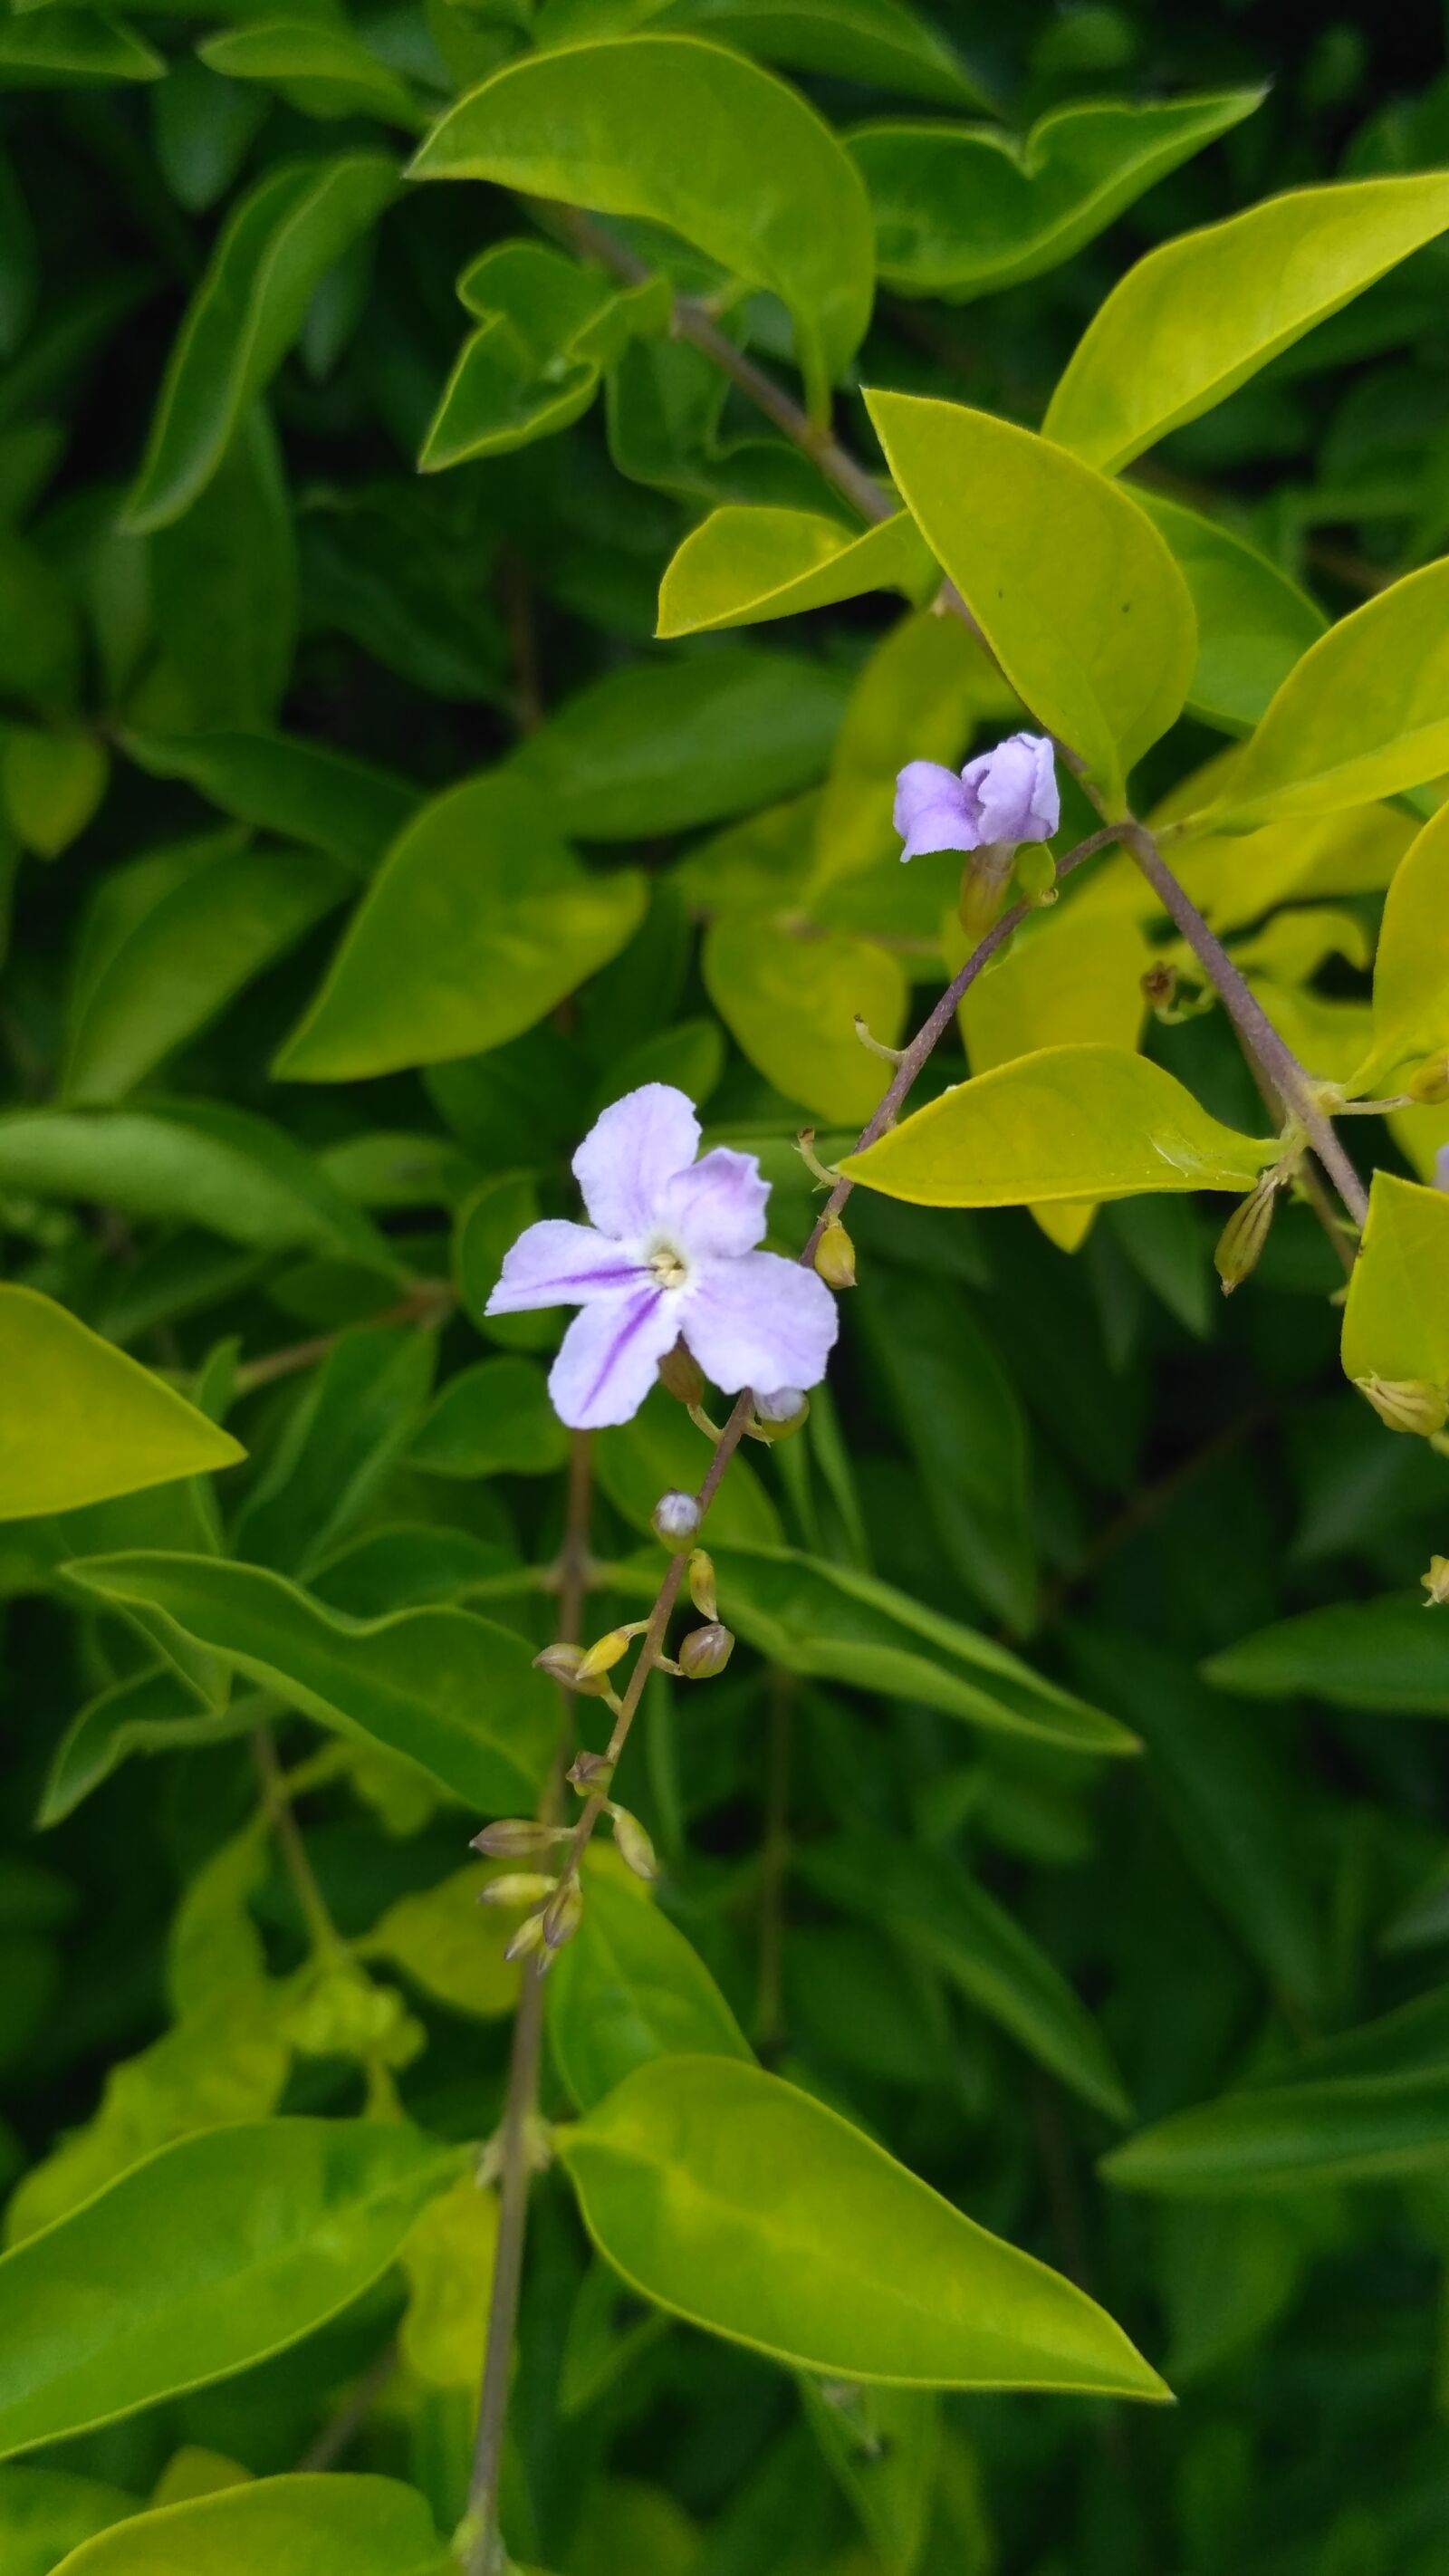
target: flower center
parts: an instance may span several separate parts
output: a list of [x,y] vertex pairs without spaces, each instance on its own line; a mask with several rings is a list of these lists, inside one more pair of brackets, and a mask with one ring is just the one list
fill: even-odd
[[686,1285],[689,1275],[688,1265],[676,1246],[661,1241],[647,1256],[647,1265],[662,1289],[677,1290]]

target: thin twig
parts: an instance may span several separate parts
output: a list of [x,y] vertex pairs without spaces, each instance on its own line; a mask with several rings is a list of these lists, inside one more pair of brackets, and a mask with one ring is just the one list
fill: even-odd
[[385,2346],[334,2416],[325,2424],[297,2462],[295,2475],[322,2473],[332,2468],[350,2445],[395,2374],[398,2366],[398,2348],[395,2338]]
[[456,1305],[456,1293],[449,1282],[438,1280],[418,1281],[403,1299],[359,1323],[291,1345],[237,1367],[233,1391],[240,1397],[328,1358],[349,1331],[413,1324],[439,1326]]
[[[498,2231],[468,2513],[465,2566],[469,2576],[495,2576],[500,2564],[498,2502],[512,2354],[517,2322],[532,2175],[532,2134],[537,2108],[543,2025],[544,1978],[536,1959],[524,1961],[512,2043],[507,2095],[501,2134]],[[579,1642],[590,1571],[589,1540],[591,1469],[589,1436],[576,1432],[572,1441],[563,1543],[560,1557],[558,1635],[562,1641]],[[559,1810],[573,1715],[569,1695],[560,1688],[559,1748],[541,1804],[542,1821],[552,1822]]]
[[291,1792],[279,1762],[269,1727],[256,1727],[251,1738],[252,1753],[261,1788],[263,1808],[291,1882],[314,1949],[320,1953],[335,1952],[343,1945],[318,1883],[293,1810]]

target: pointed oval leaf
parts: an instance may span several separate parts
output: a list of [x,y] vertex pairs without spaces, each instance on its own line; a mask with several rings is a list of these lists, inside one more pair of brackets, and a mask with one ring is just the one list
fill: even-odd
[[59,6],[40,9],[33,14],[10,14],[0,24],[0,89],[39,90],[109,86],[118,81],[160,80],[168,68],[164,59],[120,20],[108,18],[91,9]]
[[884,1089],[881,1064],[861,1046],[852,1024],[858,1015],[881,1044],[894,1045],[902,1035],[910,996],[900,960],[874,942],[830,930],[801,939],[773,917],[734,916],[713,923],[706,937],[702,962],[705,983],[717,1010],[746,1056],[781,1093],[823,1118],[854,1126],[868,1119]]
[[342,26],[279,17],[273,21],[230,28],[204,41],[197,49],[201,62],[230,79],[266,83],[302,114],[326,120],[372,114],[408,132],[419,133],[427,121],[406,81]]
[[992,107],[994,101],[927,21],[900,0],[642,0],[573,0],[547,0],[539,19],[539,41],[551,44],[630,28],[646,18],[654,25],[709,34],[763,60],[887,88],[944,105]]
[[872,307],[873,255],[869,208],[860,176],[832,132],[796,92],[738,56],[692,37],[650,34],[574,45],[510,64],[446,115],[411,165],[415,178],[474,178],[601,212],[644,217],[667,226],[749,283],[776,293],[792,315],[812,414],[823,419],[830,389],[863,338]]
[[657,632],[662,638],[733,628],[829,606],[877,588],[897,589],[913,600],[923,598],[935,584],[936,566],[910,514],[904,511],[857,535],[833,517],[809,511],[728,504],[716,510],[685,538],[666,570],[660,588]]
[[1366,1095],[1391,1086],[1389,1077],[1449,1048],[1449,807],[1443,808],[1417,836],[1389,883],[1374,969],[1372,1046],[1351,1087]]
[[1205,2199],[1442,2173],[1449,2144],[1449,2066],[1441,2065],[1414,2076],[1377,2079],[1369,2076],[1245,2089],[1173,2115],[1110,2152],[1099,2168],[1108,2180],[1128,2189]]
[[478,457],[505,453],[563,430],[586,412],[598,388],[598,367],[586,360],[563,360],[543,373],[523,338],[508,316],[496,312],[465,341],[431,421],[418,460],[421,471],[436,472]]
[[203,2576],[253,2576],[268,2566],[294,2576],[445,2576],[455,2563],[438,2539],[428,2505],[417,2491],[385,2477],[335,2473],[257,2479],[148,2511],[86,2543],[63,2561],[54,2576]]
[[1303,654],[1325,633],[1328,621],[1314,603],[1274,562],[1234,531],[1158,493],[1133,484],[1134,496],[1166,541],[1187,582],[1197,622],[1198,651],[1186,701],[1188,711],[1234,732],[1245,732],[1260,720],[1273,696]]
[[163,1382],[50,1299],[19,1284],[0,1283],[0,1383],[6,1389],[0,1411],[0,1521],[43,1516],[236,1463],[246,1454],[239,1444]]
[[419,803],[417,791],[396,776],[321,744],[261,730],[177,736],[127,733],[123,740],[130,756],[152,776],[184,779],[226,813],[271,832],[307,843],[343,861],[358,875],[368,874]]
[[643,916],[647,887],[638,871],[587,874],[560,835],[543,793],[512,771],[496,771],[464,782],[425,806],[405,828],[352,921],[318,997],[276,1061],[280,1078],[309,1081],[357,1080],[405,1067],[469,1055],[496,1047],[533,1025],[624,946]]
[[1342,1332],[1342,1361],[1346,1375],[1354,1382],[1374,1375],[1392,1381],[1422,1381],[1449,1389],[1449,1194],[1380,1170],[1373,1175],[1368,1218],[1349,1287]]
[[328,1610],[279,1576],[256,1567],[200,1557],[135,1552],[77,1560],[68,1571],[74,1580],[107,1599],[147,1607],[325,1726],[363,1733],[421,1766],[470,1804],[492,1813],[531,1806],[546,1772],[557,1732],[554,1687],[533,1669],[527,1640],[466,1610],[430,1605],[365,1622]]
[[894,478],[935,556],[961,593],[1012,685],[1043,727],[1081,755],[1113,810],[1120,804],[1125,772],[1175,720],[1184,703],[1196,656],[1196,627],[1189,589],[1166,544],[1132,498],[1053,442],[978,410],[902,394],[872,393],[866,399]]
[[49,2576],[82,2542],[140,2510],[140,2499],[95,2477],[41,2467],[12,2465],[0,2471],[0,2559],[10,2576]]
[[1047,434],[1110,473],[1222,399],[1283,349],[1449,225],[1449,173],[1429,173],[1303,188],[1157,247],[1128,272],[1095,315],[1054,391],[1044,425]]
[[1423,1599],[1392,1596],[1377,1601],[1333,1603],[1264,1628],[1214,1655],[1203,1667],[1206,1677],[1219,1688],[1255,1698],[1278,1699],[1304,1696],[1354,1708],[1409,1715],[1449,1716],[1449,1629],[1436,1611],[1426,1616]]
[[80,2207],[0,2257],[0,2454],[62,2438],[235,2372],[292,2343],[351,2301],[387,2267],[419,2209],[456,2171],[462,2154],[400,2123],[280,2119],[207,2131],[159,2151]]
[[719,2055],[750,2061],[751,2053],[726,2000],[687,1938],[643,1891],[633,1892],[600,1869],[588,1875],[584,1915],[578,1933],[559,1956],[550,1985],[549,2039],[563,2080],[579,2109],[588,2111],[637,2066],[659,2057]]
[[1052,109],[1021,139],[993,127],[903,122],[865,124],[846,137],[870,195],[881,276],[901,293],[960,302],[1028,280],[1065,261],[1159,179],[1253,111],[1264,94],[1257,89],[1138,105],[1091,99]]
[[786,2363],[840,2378],[921,2387],[1031,2387],[1162,2400],[1169,2392],[1115,2324],[1079,2290],[968,2219],[836,2114],[774,2076],[726,2058],[657,2058],[634,2072],[558,2141],[595,2244],[637,2291],[691,2321]]
[[1245,1192],[1280,1150],[1276,1140],[1247,1138],[1212,1118],[1180,1082],[1147,1059],[1108,1045],[1050,1047],[1015,1059],[948,1091],[839,1166],[853,1181],[893,1197],[931,1206],[986,1207],[1200,1189]]
[[395,191],[397,166],[381,153],[359,153],[282,165],[267,172],[237,205],[228,219],[172,352],[140,474],[126,506],[125,525],[134,534],[161,527],[180,517],[215,472],[246,408],[264,388],[301,329],[314,289],[346,248],[374,222]]

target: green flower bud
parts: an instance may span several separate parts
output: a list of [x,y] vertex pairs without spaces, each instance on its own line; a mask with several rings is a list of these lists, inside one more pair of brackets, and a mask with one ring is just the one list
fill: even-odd
[[533,1660],[535,1668],[544,1672],[562,1686],[588,1696],[602,1696],[606,1686],[603,1674],[584,1672],[585,1650],[578,1645],[561,1641],[547,1646]]
[[814,1269],[827,1285],[838,1292],[856,1285],[856,1254],[852,1239],[839,1217],[832,1217],[827,1223],[814,1255]]
[[691,1553],[688,1565],[688,1586],[693,1607],[707,1620],[716,1620],[718,1611],[716,1577],[713,1561],[706,1551],[698,1548]]
[[627,1652],[635,1631],[627,1626],[607,1633],[586,1649],[578,1665],[575,1686],[600,1678],[611,1670]]
[[701,1405],[705,1392],[705,1380],[697,1362],[680,1338],[657,1364],[659,1378],[668,1394],[687,1406]]
[[983,845],[968,856],[962,874],[959,909],[962,926],[973,949],[986,936],[1000,915],[1017,848],[1013,843],[992,843]]
[[576,1876],[571,1875],[561,1881],[541,1916],[543,1942],[550,1952],[556,1952],[574,1937],[582,1918],[584,1901],[582,1888]]
[[731,1631],[716,1620],[688,1633],[681,1643],[677,1659],[682,1676],[695,1681],[715,1677],[724,1670],[734,1649],[735,1640]]
[[610,1809],[616,1846],[627,1867],[643,1881],[652,1881],[659,1876],[659,1865],[650,1837],[637,1819],[627,1809],[613,1805]]
[[1225,1296],[1229,1294],[1255,1269],[1266,1242],[1276,1208],[1277,1184],[1274,1175],[1268,1173],[1232,1213],[1220,1236],[1213,1256]]
[[1427,1060],[1407,1079],[1404,1088],[1410,1098],[1421,1105],[1439,1105],[1449,1100],[1449,1054],[1441,1054]]
[[480,1893],[478,1901],[482,1904],[500,1907],[534,1905],[551,1894],[557,1882],[554,1876],[540,1873],[524,1872],[507,1874],[491,1882]]
[[1049,849],[1043,842],[1023,844],[1016,852],[1015,879],[1021,898],[1036,908],[1047,908],[1057,900],[1056,863]]
[[575,1758],[566,1775],[569,1782],[580,1794],[589,1795],[606,1788],[612,1776],[613,1766],[607,1755],[583,1750]]
[[564,1836],[564,1829],[543,1824],[530,1819],[497,1820],[471,1839],[471,1848],[490,1858],[529,1858],[541,1855]]
[[544,1936],[542,1911],[529,1915],[517,1928],[505,1947],[504,1958],[510,1963],[516,1963],[540,1950]]

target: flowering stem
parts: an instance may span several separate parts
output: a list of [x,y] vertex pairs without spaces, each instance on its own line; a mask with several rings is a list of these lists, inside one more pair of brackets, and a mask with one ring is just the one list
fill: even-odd
[[[537,2109],[543,2026],[544,1983],[537,1960],[524,1961],[514,2026],[500,2150],[498,2235],[490,2300],[476,2442],[463,2544],[466,2576],[497,2576],[502,2563],[498,2522],[499,2487],[510,2374],[520,2294],[532,2174],[531,2133]],[[560,1562],[558,1635],[561,1641],[580,1642],[589,1577],[590,1445],[587,1433],[573,1434],[564,1533]],[[550,1823],[558,1814],[573,1722],[569,1695],[560,1688],[560,1745],[540,1806],[541,1820]]]

